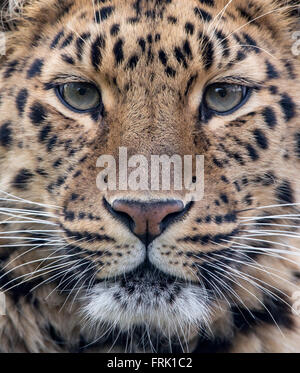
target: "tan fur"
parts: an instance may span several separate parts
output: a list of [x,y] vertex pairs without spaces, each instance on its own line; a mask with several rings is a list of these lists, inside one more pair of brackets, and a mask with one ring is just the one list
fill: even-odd
[[[114,0],[94,5],[91,0],[32,0],[17,2],[13,10],[3,9],[3,22],[7,35],[7,54],[2,57],[0,71],[0,126],[9,123],[11,143],[0,146],[2,196],[8,199],[7,193],[42,205],[41,210],[49,214],[47,221],[58,225],[13,223],[3,225],[3,231],[22,231],[28,229],[59,229],[54,238],[62,240],[67,255],[69,245],[76,245],[81,251],[78,258],[83,259],[94,253],[103,253],[88,259],[96,266],[95,279],[101,280],[124,274],[135,268],[144,251],[139,240],[103,208],[103,196],[111,204],[118,198],[136,199],[145,201],[156,198],[185,200],[186,194],[174,191],[148,194],[123,191],[100,192],[96,187],[97,159],[101,154],[118,155],[119,146],[127,146],[129,155],[142,153],[149,159],[151,154],[205,155],[205,185],[204,198],[193,206],[184,220],[173,225],[153,242],[151,252],[153,264],[166,274],[200,285],[201,281],[196,265],[205,265],[211,253],[216,262],[224,259],[222,252],[235,243],[236,256],[216,274],[220,282],[227,282],[226,295],[207,304],[208,321],[202,338],[230,341],[224,350],[234,352],[300,352],[299,316],[292,312],[293,296],[299,289],[299,247],[298,229],[242,225],[246,218],[265,215],[287,215],[272,221],[282,225],[298,225],[292,214],[299,216],[300,188],[299,180],[300,158],[296,140],[299,133],[300,89],[300,60],[291,54],[292,36],[298,22],[287,1],[253,0],[254,9],[244,0],[233,1],[218,20],[205,22],[195,14],[194,8],[199,7],[216,18],[228,1],[216,0],[213,8],[195,0],[177,0],[154,7],[155,0],[139,2],[141,13],[137,22],[131,24],[127,19],[137,17],[133,1]],[[20,245],[15,252],[4,246],[19,241],[1,238],[0,266],[9,277],[9,289],[0,281],[7,298],[7,316],[0,318],[0,351],[31,352],[49,352],[80,351],[80,338],[90,344],[102,335],[112,320],[85,320],[81,312],[88,304],[84,287],[78,294],[60,292],[57,288],[58,282],[47,282],[53,272],[38,271],[50,264],[54,249],[42,246],[25,253],[30,247]],[[231,115],[212,117],[206,124],[199,119],[199,106],[206,86],[233,76],[246,79],[258,87],[245,104]],[[106,116],[95,121],[89,115],[72,112],[59,101],[53,90],[44,88],[59,78],[60,83],[71,81],[74,76],[96,84],[101,91]],[[278,324],[258,318],[246,331],[237,329],[232,309],[247,308],[267,318],[266,294],[280,303],[290,322]],[[237,263],[245,258],[240,245],[251,245],[246,230],[261,228],[286,231],[253,237],[273,242],[272,252],[266,250],[245,264]],[[161,320],[161,332],[178,334],[193,351],[202,325],[183,323],[181,331],[174,320]],[[33,281],[36,286],[29,297],[24,294],[16,301],[11,287],[18,276],[24,283]],[[96,69],[91,62],[91,47],[99,34],[105,37],[105,47],[101,49],[101,62]],[[177,61],[174,52],[174,47],[183,47],[187,40],[193,57],[185,56],[188,67]],[[30,114],[36,101],[44,107],[47,116],[35,125]],[[93,19],[95,10],[114,6],[112,14],[98,24]],[[208,42],[213,44],[213,63],[208,72],[204,66],[204,52]],[[91,36],[84,42],[81,61],[76,55],[75,40],[87,31]],[[276,128],[270,128],[262,114],[265,108],[271,108],[277,119]],[[287,96],[292,99],[294,115],[288,119],[280,100]],[[168,76],[158,56],[161,49],[168,57],[167,65],[176,71],[175,77]],[[28,71],[36,59],[43,59],[42,72],[28,79]],[[26,88],[28,92],[24,113],[20,113],[16,101],[21,90]],[[126,331],[126,319],[138,322],[130,311],[125,311],[115,323]],[[123,41],[123,61],[117,65],[114,47],[120,37]],[[3,201],[3,208],[34,208],[38,206],[22,203],[14,201]],[[226,36],[229,56],[225,57],[221,42],[213,31],[215,27]],[[32,175],[20,186],[13,183],[22,168]],[[91,347],[89,351],[109,351],[112,342],[103,339],[103,343]],[[109,240],[82,239],[78,233],[87,233],[113,238]],[[264,148],[253,135],[257,129],[265,136],[268,145]],[[278,78],[270,79],[267,75],[267,61],[277,70]],[[64,342],[58,344],[49,331],[49,325],[53,326]],[[6,212],[0,219],[22,220],[22,213],[14,212],[15,218]],[[248,24],[238,8],[246,9],[255,20]],[[56,46],[50,49],[51,43],[63,28],[65,33]],[[72,32],[74,41],[62,49],[60,44]],[[132,69],[127,66],[132,56],[138,56],[137,66]],[[231,234],[237,228],[239,232],[217,243],[212,239]],[[192,36],[185,31],[187,21],[195,25]],[[62,53],[77,62],[69,65],[62,60]],[[42,128],[52,125],[45,138],[40,140]],[[250,158],[249,144],[259,156],[255,161]],[[120,30],[118,35],[112,35],[111,26],[118,23]],[[155,20],[145,15],[146,10],[157,12]],[[196,77],[185,96],[187,84],[192,75]],[[238,61],[236,57],[239,51],[243,51],[247,57]],[[145,42],[145,52],[138,42],[141,37]],[[207,242],[196,239],[207,235],[211,238]],[[115,346],[115,351],[127,350],[125,346]],[[256,47],[249,45],[249,39],[256,40]],[[228,204],[219,199],[226,193]],[[221,225],[216,219],[217,215],[224,217]],[[176,25],[170,21],[170,17],[177,17]],[[233,213],[237,219],[225,221]],[[170,305],[165,314],[175,312]],[[246,33],[251,38],[240,42]],[[67,12],[63,6],[73,3]],[[16,68],[11,68],[13,61],[18,61]],[[206,350],[200,343],[197,351]],[[200,39],[208,33],[210,40]],[[75,279],[80,281],[80,268]],[[292,73],[287,67],[287,60],[291,65]],[[279,206],[292,202],[294,206]],[[158,317],[153,310],[153,321]],[[275,85],[278,92],[271,93]],[[216,165],[227,160],[222,167]],[[52,166],[60,159],[59,166]],[[151,33],[152,41],[146,39]]]

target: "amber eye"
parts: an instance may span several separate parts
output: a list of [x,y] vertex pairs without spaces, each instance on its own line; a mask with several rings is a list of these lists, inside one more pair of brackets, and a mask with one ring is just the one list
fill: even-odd
[[204,96],[204,105],[209,109],[219,114],[230,114],[241,106],[245,103],[248,96],[249,91],[250,91],[248,87],[239,85],[224,83],[216,83],[207,87]]
[[56,91],[60,99],[66,106],[75,111],[80,112],[85,112],[94,110],[102,104],[101,99],[101,95],[97,87],[92,84],[83,82],[75,82],[71,83],[68,83],[58,86]]

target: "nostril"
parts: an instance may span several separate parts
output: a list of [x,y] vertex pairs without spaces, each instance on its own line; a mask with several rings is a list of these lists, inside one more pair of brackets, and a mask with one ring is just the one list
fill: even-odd
[[135,226],[135,222],[134,221],[129,214],[128,214],[124,212],[113,210],[115,215],[117,216],[119,220],[123,221],[125,225],[126,225],[133,231]]
[[189,202],[184,208],[182,203],[182,209],[175,212],[169,214],[161,221],[160,226],[162,232],[170,225],[175,222],[180,221],[193,205],[193,202]]
[[132,231],[134,230],[135,223],[134,221],[128,213],[122,211],[118,211],[113,208],[107,201],[104,197],[103,201],[104,207],[115,217],[125,225]]

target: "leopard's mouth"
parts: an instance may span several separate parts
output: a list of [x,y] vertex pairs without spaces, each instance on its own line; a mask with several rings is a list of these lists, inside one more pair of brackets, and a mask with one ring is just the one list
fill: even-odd
[[[145,291],[146,290],[155,292],[160,289],[165,289],[169,286],[184,286],[193,282],[191,281],[185,281],[184,279],[174,276],[163,271],[150,262],[148,258],[145,261],[132,270],[129,271],[117,276],[111,276],[107,278],[103,279],[97,280],[98,283],[104,283],[109,286],[110,285],[119,284],[122,288],[127,289],[131,293],[135,290]],[[193,284],[197,284],[196,282]]]
[[109,328],[112,324],[125,333],[140,327],[146,327],[147,331],[152,331],[156,336],[161,335],[176,336],[182,333],[186,335],[197,332],[203,325],[208,325],[211,317],[211,298],[209,292],[202,285],[192,283],[165,273],[147,261],[135,269],[118,277],[105,280],[98,281],[83,298],[84,303],[82,310],[84,317],[97,325],[103,325]]

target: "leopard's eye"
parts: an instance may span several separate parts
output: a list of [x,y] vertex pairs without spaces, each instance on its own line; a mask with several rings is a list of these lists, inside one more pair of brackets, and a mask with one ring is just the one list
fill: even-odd
[[78,112],[85,112],[94,110],[101,105],[101,95],[99,91],[93,84],[81,82],[75,82],[71,83],[68,83],[58,86],[56,91],[61,101],[69,108]]
[[249,92],[249,88],[245,86],[238,85],[226,83],[216,83],[207,87],[204,96],[204,105],[209,109],[219,114],[229,114],[236,110],[245,103]]

